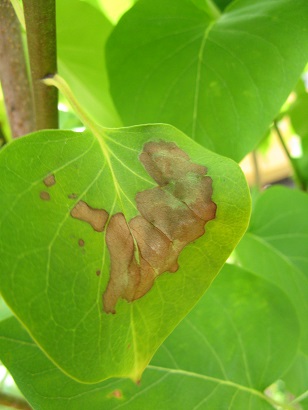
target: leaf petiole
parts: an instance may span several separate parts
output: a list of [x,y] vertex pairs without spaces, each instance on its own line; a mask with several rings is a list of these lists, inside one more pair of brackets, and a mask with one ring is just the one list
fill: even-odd
[[56,87],[65,97],[67,99],[73,110],[84,125],[87,128],[93,131],[95,135],[97,132],[98,124],[94,120],[81,106],[77,100],[69,86],[65,80],[58,74],[53,74],[55,75],[50,75],[45,77],[42,81],[45,85],[52,86]]

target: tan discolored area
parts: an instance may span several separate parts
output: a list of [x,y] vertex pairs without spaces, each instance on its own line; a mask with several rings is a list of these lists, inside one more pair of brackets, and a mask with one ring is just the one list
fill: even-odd
[[216,217],[216,205],[212,200],[212,179],[204,174],[208,171],[204,166],[192,163],[188,155],[173,142],[158,141],[146,143],[139,158],[149,175],[158,183],[157,187],[137,193],[136,198],[137,208],[140,214],[127,222],[122,212],[112,216],[106,231],[106,241],[110,256],[110,278],[103,297],[103,304],[105,313],[115,313],[115,309],[118,299],[122,298],[130,302],[142,297],[150,290],[158,276],[165,272],[175,272],[179,269],[178,258],[183,248],[200,237],[205,233],[205,224]]
[[123,399],[123,394],[121,390],[119,389],[117,389],[113,391],[106,396],[109,398]]
[[95,231],[99,232],[103,232],[109,215],[104,209],[97,209],[90,207],[87,203],[83,201],[79,201],[71,211],[71,216],[82,221],[89,223]]
[[103,296],[103,300],[104,310],[109,313],[115,313],[115,306],[120,296],[128,301],[134,300],[134,296],[135,290],[138,286],[140,281],[140,267],[139,267],[135,257],[135,250],[134,241],[123,213],[117,213],[111,217],[106,232],[106,242],[110,256],[110,279],[106,290]]
[[136,197],[137,207],[143,217],[154,225],[158,229],[164,233],[171,241],[177,240],[183,242],[189,242],[204,234],[204,223],[192,210],[188,208],[186,204],[176,198],[164,190],[159,188],[156,188],[138,193]]
[[40,198],[45,201],[49,201],[50,199],[50,195],[49,193],[45,191],[41,191],[40,194]]
[[84,247],[85,243],[83,239],[79,239],[78,242],[78,244],[80,247]]
[[167,185],[169,183],[173,180],[178,180],[183,177],[186,177],[189,172],[201,175],[205,174],[207,170],[204,166],[198,165],[191,162],[189,156],[174,143],[170,142],[161,141],[159,142],[149,142],[144,145],[143,150],[139,157],[139,158],[149,175],[161,186]]
[[54,175],[53,174],[49,174],[43,181],[46,187],[50,187],[56,184],[56,180]]

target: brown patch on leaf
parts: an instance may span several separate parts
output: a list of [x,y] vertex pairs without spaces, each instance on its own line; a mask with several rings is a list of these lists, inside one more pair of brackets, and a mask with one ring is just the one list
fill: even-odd
[[78,245],[81,247],[82,247],[86,244],[85,243],[83,239],[79,239],[78,241]]
[[117,389],[113,391],[108,394],[107,397],[110,398],[123,399],[123,394],[121,390],[119,389]]
[[97,270],[96,273],[97,276],[100,276],[101,272],[101,270]]
[[115,313],[115,307],[118,299],[122,298],[130,302],[142,297],[151,289],[157,276],[165,272],[175,272],[179,269],[178,258],[183,248],[200,237],[205,233],[205,224],[216,217],[216,204],[211,200],[212,194],[212,179],[204,174],[208,171],[205,167],[191,162],[189,156],[174,143],[161,141],[146,143],[139,158],[149,175],[158,183],[157,187],[137,193],[136,198],[137,208],[140,214],[127,222],[122,212],[111,217],[106,233],[106,241],[110,256],[110,278],[103,297],[103,305],[106,313]]
[[56,180],[54,175],[53,174],[49,174],[43,181],[46,187],[50,187],[56,184]]
[[70,199],[75,199],[79,196],[75,193],[71,193],[73,194],[69,194],[68,197]]
[[72,217],[86,222],[90,224],[95,231],[99,232],[103,231],[107,221],[109,214],[103,209],[97,209],[90,207],[87,203],[83,201],[79,201],[71,211],[71,215]]
[[41,191],[40,194],[40,198],[45,201],[49,201],[50,199],[50,195],[49,193],[45,191]]
[[108,285],[103,297],[104,310],[109,313],[115,313],[115,306],[120,296],[128,301],[134,300],[134,293],[140,281],[140,268],[136,260],[135,255],[134,241],[124,216],[122,213],[118,213],[112,216],[107,227],[106,236],[106,241],[110,256],[111,263],[110,268],[110,277]]

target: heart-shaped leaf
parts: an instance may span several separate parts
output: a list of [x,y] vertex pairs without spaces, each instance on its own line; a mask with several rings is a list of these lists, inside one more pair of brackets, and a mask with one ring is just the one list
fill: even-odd
[[[220,14],[217,8],[208,6],[213,3],[188,0],[140,0],[123,17],[112,33],[107,43],[107,62],[113,98],[125,125],[150,122],[164,122],[174,125],[208,148],[238,160],[254,148],[263,137],[272,120],[293,88],[307,61],[308,51],[308,2],[304,0],[290,0],[271,1],[242,0],[234,1]],[[199,8],[193,3],[205,3]]]
[[301,323],[301,349],[307,356],[308,350],[308,330],[307,326],[308,296],[308,223],[307,217],[308,205],[307,194],[296,190],[291,190],[284,187],[274,187],[265,191],[256,201],[253,212],[249,229],[236,249],[236,256],[243,267],[259,275],[276,284],[288,294],[294,305]]
[[[250,409],[269,410],[279,406],[283,409],[299,409],[299,403],[290,403],[294,398],[290,393],[273,395],[273,389],[267,388],[279,378],[284,379],[284,372],[289,368],[297,351],[300,330],[294,308],[287,295],[275,285],[238,267],[226,265],[205,296],[165,342],[159,350],[144,375],[139,386],[126,379],[110,380],[94,385],[81,384],[67,377],[46,358],[16,320],[12,318],[0,324],[0,357],[13,375],[21,390],[34,408],[54,410],[81,410],[88,407],[94,410],[114,410],[120,408],[124,410],[156,409],[169,410],[184,410],[196,408],[204,410],[228,409],[245,410]],[[300,385],[300,369],[293,374],[297,383],[290,391],[290,385],[286,383],[286,390],[299,397],[303,391]]]
[[129,128],[104,130],[97,127],[93,132],[45,131],[32,134],[8,145],[0,153],[1,237],[0,241],[1,291],[6,302],[46,354],[67,373],[80,381],[95,382],[113,376],[126,376],[138,380],[157,348],[203,294],[246,229],[250,208],[250,198],[245,180],[240,169],[234,162],[203,149],[175,128],[165,125],[146,125]]

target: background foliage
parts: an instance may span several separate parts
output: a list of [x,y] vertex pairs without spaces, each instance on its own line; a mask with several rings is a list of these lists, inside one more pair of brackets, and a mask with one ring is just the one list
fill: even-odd
[[[34,133],[0,150],[1,184],[1,291],[12,310],[0,299],[0,358],[13,377],[20,390],[34,409],[152,409],[159,407],[163,409],[308,409],[307,360],[308,241],[307,198],[306,190],[308,178],[307,94],[303,72],[308,56],[308,4],[306,0],[280,1],[244,0],[233,1],[169,0],[146,0],[113,2],[94,0],[57,2],[59,72],[67,80],[77,100],[94,120],[105,128],[165,121],[188,134],[166,126],[146,126],[107,132],[90,120],[90,132],[79,134],[64,130]],[[86,281],[77,269],[81,266],[94,273],[102,251],[103,237],[97,242],[91,229],[79,231],[92,246],[85,256],[69,243],[72,223],[58,236],[59,221],[67,212],[67,191],[82,192],[100,175],[110,179],[105,192],[97,182],[87,195],[98,206],[107,198],[114,210],[124,207],[128,217],[134,216],[134,191],[151,186],[144,171],[130,152],[140,152],[143,142],[155,135],[162,135],[178,142],[195,161],[206,164],[214,182],[215,201],[223,211],[203,238],[183,254],[181,261],[184,283],[178,276],[171,288],[166,274],[159,287],[165,296],[140,301],[135,311],[145,311],[145,318],[137,319],[140,340],[147,334],[147,342],[140,344],[141,364],[136,374],[131,373],[135,363],[115,344],[112,355],[119,355],[113,368],[97,360],[96,346],[100,346],[98,312],[84,318],[97,294],[96,276]],[[254,191],[252,213],[249,227],[228,262],[191,312],[174,328],[198,300],[244,232],[249,214],[247,187],[237,166],[231,159],[238,161],[257,146],[274,122],[278,133],[283,123],[288,125],[290,134],[297,134],[299,155],[289,158],[294,170],[295,188],[271,187],[261,192]],[[44,175],[59,169],[59,184],[49,190],[55,202],[46,203],[48,214],[36,203]],[[51,237],[56,238],[52,262],[55,273],[46,298],[37,296],[45,285],[46,251]],[[108,335],[111,341],[123,339],[123,325],[132,309],[123,301],[120,318]],[[61,119],[62,128],[74,128],[81,125],[62,95]],[[131,376],[136,380],[156,349],[169,334],[146,369],[139,384],[123,378],[101,379],[112,376]],[[2,101],[0,109],[1,139],[10,140]],[[72,321],[82,325],[74,357],[68,357],[75,335]],[[161,336],[151,345],[155,324],[160,322],[163,309],[166,319]],[[100,172],[109,155],[116,170],[116,180],[123,193],[115,193],[117,185],[109,174],[110,163]],[[51,303],[59,315],[52,326],[45,306]],[[5,375],[0,399],[11,395]],[[64,266],[76,276],[74,284],[62,274]],[[67,311],[67,302],[76,296],[79,306]],[[34,249],[38,236],[41,240],[42,253]],[[288,149],[288,139],[280,134],[284,149]],[[182,285],[193,277],[197,280],[193,286]],[[39,221],[39,232],[32,229],[35,220]],[[100,141],[107,141],[107,151],[103,149]],[[19,273],[17,286],[11,282]],[[103,278],[99,295],[106,285]],[[50,231],[44,228],[51,220]],[[291,92],[291,98],[281,107]]]

